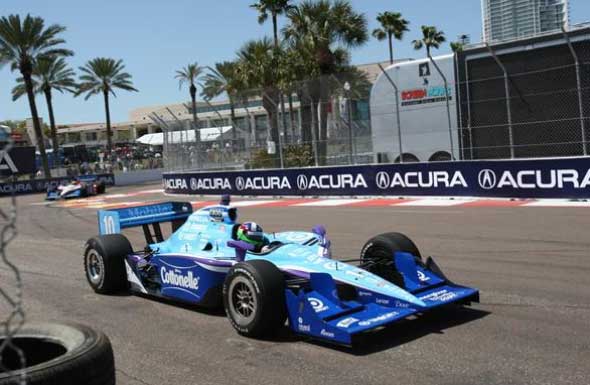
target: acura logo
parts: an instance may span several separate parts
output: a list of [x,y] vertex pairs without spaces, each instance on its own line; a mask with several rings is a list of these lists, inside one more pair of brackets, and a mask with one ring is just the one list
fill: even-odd
[[192,190],[197,190],[197,182],[196,178],[191,178],[190,181],[190,186]]
[[243,190],[245,186],[245,182],[243,177],[240,176],[235,179],[235,184],[236,188],[238,191],[242,191]]
[[478,176],[478,180],[480,187],[486,190],[490,190],[494,188],[495,187],[497,183],[497,179],[496,174],[493,170],[488,169],[484,169],[480,171]]
[[378,188],[381,189],[387,189],[390,185],[390,177],[388,173],[383,171],[376,173],[376,183]]
[[308,181],[306,176],[299,174],[297,178],[297,185],[299,190],[306,190],[308,186]]

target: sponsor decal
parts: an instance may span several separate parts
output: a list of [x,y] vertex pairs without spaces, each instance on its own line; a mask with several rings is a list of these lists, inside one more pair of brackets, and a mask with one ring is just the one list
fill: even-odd
[[304,332],[310,332],[311,330],[311,329],[310,325],[307,325],[303,324],[303,319],[302,317],[298,317],[298,330]]
[[0,150],[0,171],[10,170],[13,173],[18,173],[18,169],[10,156],[8,152],[2,150],[1,152]]
[[167,179],[165,182],[165,188],[168,189],[188,189],[188,186],[186,180],[182,178],[176,178],[174,179]]
[[377,323],[388,320],[398,315],[398,312],[393,311],[393,312],[386,313],[377,317],[371,318],[367,320],[361,321],[358,324],[361,326],[369,326],[372,324]]
[[215,209],[211,209],[210,211],[209,209],[209,215],[212,220],[216,222],[222,222],[224,214],[222,210]]
[[445,302],[450,300],[456,297],[456,294],[445,289],[446,290],[442,290],[434,292],[424,296],[419,297],[420,299],[424,301],[441,302]]
[[249,177],[243,178],[245,177],[238,176],[235,180],[235,186],[238,191],[249,190],[266,190],[277,189],[281,190],[286,189],[292,189],[291,184],[286,176],[281,176]]
[[418,171],[406,172],[396,172],[391,175],[384,171],[376,173],[375,182],[378,188],[383,190],[385,189],[398,187],[405,188],[441,188],[468,187],[466,180],[462,173],[459,170],[452,173],[445,171],[434,171],[422,172]]
[[370,292],[360,291],[358,291],[358,294],[360,297],[365,296],[371,296],[374,294]]
[[314,297],[310,297],[309,296],[308,301],[316,313],[322,312],[328,310],[329,308],[328,306],[323,303],[324,302]]
[[375,302],[378,304],[389,305],[390,301],[391,300],[387,299],[377,298]]
[[345,188],[360,188],[358,187],[369,188],[362,173],[356,174],[337,174],[333,175],[329,174],[321,175],[314,175],[308,176],[301,174],[297,176],[297,186],[299,190],[322,189]]
[[421,282],[425,282],[431,279],[429,278],[431,277],[426,276],[423,272],[419,271],[417,271],[418,278]]
[[310,332],[311,330],[311,329],[310,325],[300,324],[298,324],[298,330],[304,332]]
[[352,317],[348,317],[339,321],[336,325],[338,327],[343,328],[347,328],[353,324],[359,321],[357,318]]
[[193,272],[189,270],[188,272],[184,273],[178,269],[169,270],[164,265],[160,270],[160,274],[162,282],[166,284],[181,287],[186,289],[197,290],[199,289],[199,283],[200,277],[194,276]]
[[[402,100],[401,105],[404,106],[424,104],[442,102],[444,102],[446,97],[446,92],[448,92],[449,100],[452,100],[452,90],[449,86],[446,91],[444,86],[434,86],[411,89],[403,90],[401,92],[401,96]],[[427,86],[428,82],[425,82],[425,86]]]
[[590,187],[590,168],[586,173],[580,174],[576,169],[571,169],[529,170],[521,170],[513,173],[507,169],[499,174],[490,169],[482,169],[478,175],[478,182],[480,187],[485,190],[489,190],[509,187],[516,189],[549,189],[569,187],[575,189],[585,189]]
[[231,185],[228,178],[194,178],[194,177],[190,179],[190,186],[192,191],[201,190],[231,190]]
[[324,329],[323,328],[320,332],[321,335],[326,337],[333,338],[335,337],[335,334],[332,332],[327,331]]

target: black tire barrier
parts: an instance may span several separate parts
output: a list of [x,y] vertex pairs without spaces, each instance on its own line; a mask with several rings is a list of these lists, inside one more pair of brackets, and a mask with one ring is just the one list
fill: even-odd
[[[3,365],[12,371],[0,372],[0,385],[15,385],[24,377],[27,385],[46,385],[50,384],[69,385],[115,385],[115,366],[112,348],[108,337],[103,333],[82,325],[72,324],[32,324],[23,326],[12,340],[13,344],[22,350],[27,360],[27,367],[20,370],[20,361],[15,350],[8,347],[3,351],[1,357]],[[0,334],[0,344],[6,337]]]

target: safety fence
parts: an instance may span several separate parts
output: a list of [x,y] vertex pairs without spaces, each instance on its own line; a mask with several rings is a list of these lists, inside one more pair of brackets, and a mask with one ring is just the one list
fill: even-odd
[[[198,123],[208,126],[206,137],[190,118],[181,120],[171,114],[154,120],[165,135],[162,147],[163,160],[166,170],[217,170],[283,168],[315,166],[431,161],[491,159],[510,159],[583,156],[589,153],[590,125],[590,61],[577,65],[570,64],[530,71],[512,72],[508,78],[501,74],[490,75],[482,70],[470,70],[471,79],[455,82],[450,75],[446,89],[441,78],[431,73],[429,84],[422,87],[395,85],[395,80],[382,75],[369,95],[370,85],[361,92],[327,89],[325,101],[304,98],[304,94],[285,94],[275,99],[292,102],[265,108],[246,108],[238,102],[232,105],[231,111],[210,106],[220,117]],[[199,131],[200,142],[195,141]],[[451,58],[451,66],[457,63]]]

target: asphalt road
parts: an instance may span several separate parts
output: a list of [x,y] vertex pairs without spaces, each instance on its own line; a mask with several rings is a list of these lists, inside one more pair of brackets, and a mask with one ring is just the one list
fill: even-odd
[[[452,280],[481,289],[481,303],[459,311],[404,323],[370,336],[365,343],[353,350],[315,343],[293,336],[287,330],[275,339],[268,341],[251,340],[237,335],[221,312],[207,312],[130,295],[99,296],[89,288],[83,272],[82,251],[85,240],[97,232],[96,210],[70,209],[39,205],[43,196],[33,195],[18,198],[18,237],[9,245],[8,254],[19,267],[23,276],[27,319],[33,321],[76,321],[103,330],[111,339],[116,357],[118,385],[154,384],[414,384],[500,384],[590,384],[590,237],[590,210],[577,208],[392,207],[332,208],[303,207],[241,208],[241,220],[255,220],[267,230],[309,229],[316,223],[326,224],[337,257],[342,258],[356,257],[363,243],[374,234],[391,231],[404,232],[414,239],[424,255],[436,255],[438,263]],[[14,283],[5,266],[0,265],[0,286],[6,288]],[[136,245],[142,246],[140,230],[127,232]],[[141,196],[145,200],[168,199],[159,194]],[[6,314],[7,305],[0,300],[0,315]],[[129,190],[113,187],[108,193],[121,193]],[[9,201],[2,197],[0,207],[6,209]]]

